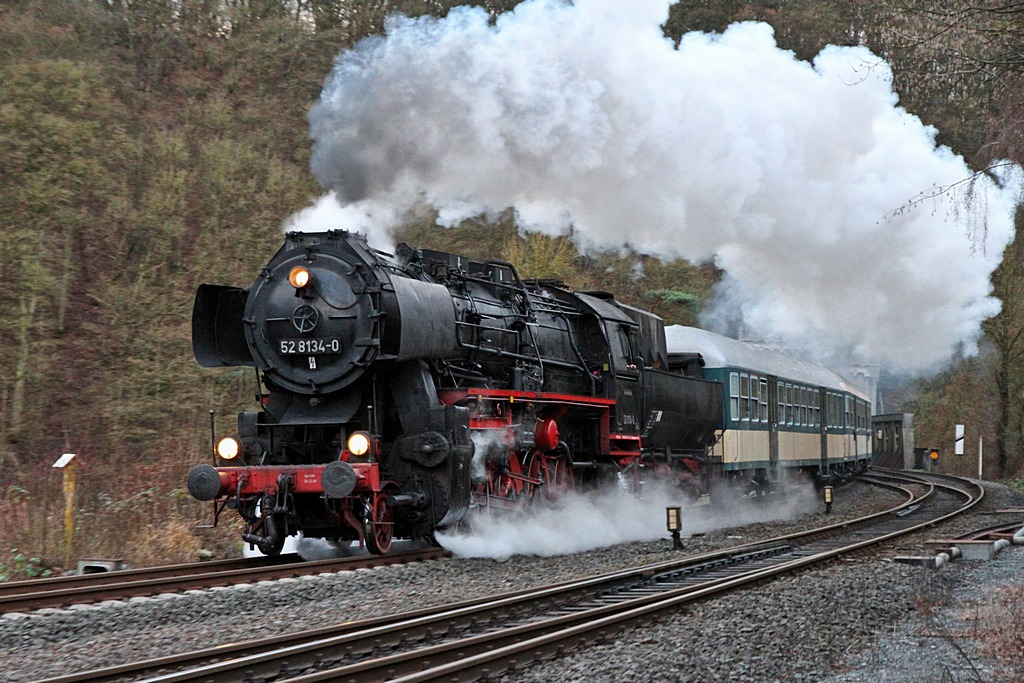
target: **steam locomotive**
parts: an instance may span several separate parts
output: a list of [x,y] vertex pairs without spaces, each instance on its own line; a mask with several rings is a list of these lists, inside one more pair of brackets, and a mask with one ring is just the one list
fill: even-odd
[[[776,478],[784,462],[745,451],[741,460],[714,449],[730,443],[732,397],[728,377],[706,376],[702,354],[690,348],[669,354],[662,319],[599,292],[576,292],[555,281],[523,281],[509,262],[474,261],[452,254],[399,245],[393,255],[371,248],[363,236],[339,230],[322,233],[292,233],[249,288],[204,284],[197,291],[193,314],[193,350],[201,366],[255,366],[262,389],[259,410],[240,413],[237,434],[217,443],[217,467],[205,463],[190,470],[187,487],[196,499],[213,502],[215,522],[226,508],[234,508],[245,522],[244,540],[267,554],[278,554],[290,534],[364,543],[371,553],[387,553],[394,538],[429,538],[435,529],[457,525],[471,509],[519,509],[539,497],[548,499],[614,481],[638,488],[642,480],[664,479],[697,497],[714,477],[728,481],[757,473],[764,482]],[[821,476],[867,457],[820,457],[811,464]],[[751,410],[750,369],[745,370],[744,407]]]

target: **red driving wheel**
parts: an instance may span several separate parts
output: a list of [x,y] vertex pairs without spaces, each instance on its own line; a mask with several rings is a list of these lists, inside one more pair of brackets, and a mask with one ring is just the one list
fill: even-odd
[[509,453],[507,470],[503,472],[496,472],[492,470],[492,482],[491,493],[495,496],[510,499],[515,499],[519,497],[522,492],[523,483],[520,477],[522,476],[522,468],[516,453]]
[[393,536],[393,513],[386,501],[387,495],[382,491],[374,494],[374,499],[370,518],[366,522],[364,530],[365,542],[369,553],[379,555],[386,554],[391,547]]
[[543,483],[539,489],[546,500],[556,500],[564,495],[574,488],[574,479],[572,469],[564,459],[536,453],[532,459],[530,469],[530,478],[541,480]]

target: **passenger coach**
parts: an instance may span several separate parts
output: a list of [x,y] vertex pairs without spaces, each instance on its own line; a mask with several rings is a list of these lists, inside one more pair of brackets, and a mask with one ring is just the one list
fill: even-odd
[[709,454],[709,460],[721,466],[725,478],[747,477],[754,471],[754,481],[761,487],[781,478],[783,470],[811,473],[821,482],[866,467],[871,456],[870,437],[870,402],[863,392],[831,370],[779,353],[763,349],[700,329],[681,326],[666,327],[667,345],[670,365],[702,361],[701,376],[721,383],[724,392],[722,413],[717,426],[717,439]]

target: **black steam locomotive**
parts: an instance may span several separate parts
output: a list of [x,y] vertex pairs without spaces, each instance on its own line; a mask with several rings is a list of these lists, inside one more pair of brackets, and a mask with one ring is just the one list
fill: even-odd
[[667,478],[696,494],[707,456],[723,418],[723,384],[701,378],[699,354],[667,354],[663,321],[653,314],[619,303],[608,294],[572,292],[559,282],[523,281],[509,262],[475,262],[456,255],[399,245],[393,255],[370,248],[363,236],[343,231],[322,233],[291,233],[249,289],[204,284],[198,289],[193,316],[193,350],[202,366],[254,366],[266,390],[259,410],[239,414],[237,435],[217,444],[219,466],[199,465],[189,473],[188,488],[197,499],[213,502],[216,517],[227,507],[235,508],[248,526],[243,538],[269,555],[279,553],[287,534],[364,542],[372,553],[387,553],[393,538],[421,538],[463,519],[472,507],[518,508],[539,496],[550,497],[616,480],[638,484],[642,474]]

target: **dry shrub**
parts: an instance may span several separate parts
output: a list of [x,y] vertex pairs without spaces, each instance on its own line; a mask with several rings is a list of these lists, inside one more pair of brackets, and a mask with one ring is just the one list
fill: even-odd
[[940,606],[949,600],[949,589],[938,581],[938,573],[932,568],[923,565],[918,572],[918,578],[911,586],[909,598],[916,612],[923,616],[932,616]]
[[212,521],[212,516],[207,509],[207,514],[203,515],[202,526],[193,526],[193,531],[199,538],[203,549],[214,559],[228,559],[242,557],[244,544],[240,536],[245,530],[245,525],[237,513],[233,510],[225,510],[219,520],[216,527],[208,526]]
[[126,544],[125,560],[130,566],[141,567],[194,562],[199,561],[203,543],[193,532],[192,527],[182,521],[168,520],[158,525],[147,525],[138,529]]
[[20,555],[31,558],[33,563],[51,570],[59,563],[60,548],[63,538],[63,500],[60,496],[60,479],[56,478],[56,485],[47,486],[48,482],[31,471],[21,473],[5,472],[10,477],[6,487],[0,491],[0,519],[5,520],[0,526],[0,575],[19,576],[9,558]]
[[1024,585],[1014,584],[987,589],[985,599],[978,610],[976,626],[978,638],[986,655],[993,658],[1016,674],[1024,674],[1024,667],[1020,660],[1020,653],[1024,651]]
[[12,485],[4,492],[0,492],[0,517],[6,521],[0,527],[0,548],[7,548],[16,547],[23,544],[25,540],[24,532],[29,526],[30,500],[28,491],[20,486]]

